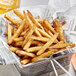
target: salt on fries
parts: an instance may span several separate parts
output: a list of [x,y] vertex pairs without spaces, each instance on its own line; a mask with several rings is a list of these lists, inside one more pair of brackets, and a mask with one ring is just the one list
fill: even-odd
[[23,13],[23,15],[19,10],[15,9],[12,11],[21,19],[19,20],[15,20],[9,16],[7,15],[4,16],[7,20],[11,22],[14,25],[12,25],[9,23],[7,23],[7,33],[4,34],[8,37],[8,43],[11,47],[10,46],[10,51],[14,52],[14,53],[20,57],[21,61],[20,61],[22,65],[23,65],[33,62],[37,61],[42,58],[49,56],[52,54],[62,50],[66,49],[66,47],[70,46],[71,49],[74,46],[76,46],[70,42],[68,43],[65,42],[64,35],[64,31],[62,27],[66,22],[65,21],[61,23],[58,19],[55,20],[51,23],[54,25],[51,25],[49,21],[45,19],[40,19],[40,17],[39,16],[35,18],[33,16],[29,10],[27,10],[27,14],[24,10]]

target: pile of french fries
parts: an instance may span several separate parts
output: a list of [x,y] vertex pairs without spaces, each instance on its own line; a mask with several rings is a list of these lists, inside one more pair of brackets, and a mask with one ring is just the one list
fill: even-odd
[[8,45],[10,45],[10,51],[14,52],[16,54],[20,57],[20,61],[22,65],[29,64],[27,63],[35,62],[42,58],[47,57],[51,55],[52,55],[52,54],[65,49],[69,46],[73,45],[72,44],[71,42],[67,43],[65,42],[64,35],[64,31],[62,27],[65,23],[66,25],[66,21],[62,22],[62,23],[57,19],[52,22],[52,26],[49,21],[45,19],[40,19],[40,17],[39,16],[35,18],[33,16],[30,12],[31,11],[27,10],[27,14],[24,10],[23,13],[23,15],[19,10],[15,9],[12,11],[21,19],[19,20],[15,20],[6,14],[5,15],[4,17],[9,21],[11,22],[7,22],[7,33],[4,34],[7,36],[8,40]]

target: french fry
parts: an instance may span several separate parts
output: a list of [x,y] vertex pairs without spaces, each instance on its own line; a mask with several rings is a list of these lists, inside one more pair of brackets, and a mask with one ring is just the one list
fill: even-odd
[[32,47],[25,50],[28,52],[37,52],[39,50],[41,50],[39,49],[43,46],[34,46],[36,47]]
[[34,62],[38,61],[40,59],[44,58],[53,54],[54,53],[56,53],[54,52],[58,50],[52,50],[54,51],[51,50],[49,51],[44,53],[39,56],[34,57],[31,61]]
[[35,45],[41,46],[44,45],[42,42],[37,41],[33,41],[32,44]]
[[30,62],[30,59],[23,59],[25,60],[21,60],[21,64],[24,65]]
[[64,31],[62,27],[62,25],[58,19],[56,19],[56,21],[57,27],[56,25],[56,30],[59,34],[58,39],[62,41],[64,41]]
[[27,29],[21,33],[21,36],[27,35],[26,34],[30,29],[29,28]]
[[20,49],[16,47],[12,47],[11,46],[10,51],[15,52]]
[[29,28],[29,25],[26,20],[25,24],[24,29],[25,30]]
[[29,17],[35,25],[39,26],[40,28],[44,30],[44,29],[41,24],[36,21],[33,17],[34,16],[31,16],[31,12],[29,10],[27,11],[30,15],[28,15]]
[[9,23],[7,23],[7,27],[8,37],[8,42],[9,44],[9,40],[10,40],[12,36],[13,28]]
[[40,37],[41,37],[41,35],[37,29],[36,27],[35,30],[35,34]]
[[7,19],[7,20],[16,25],[17,25],[17,22],[9,16],[8,16],[6,13],[4,17]]
[[27,15],[25,11],[23,11],[25,18],[28,22],[30,27],[35,28],[35,29],[32,30],[35,31],[35,32],[37,36],[41,36],[40,33],[39,33],[33,23]]
[[60,24],[62,24],[62,26],[66,24],[66,21],[64,21]]
[[40,16],[37,16],[36,19],[40,19]]
[[32,26],[34,25],[28,16],[25,11],[23,11],[24,17],[27,21],[30,27],[34,27]]
[[72,44],[71,42],[69,43],[61,43],[63,44],[59,43],[53,46],[49,47],[50,48],[63,48],[68,46]]
[[51,38],[51,36],[44,31],[38,28],[37,27],[38,30],[41,34],[42,35],[46,37]]
[[16,53],[17,54],[20,56],[25,56],[26,55],[30,57],[35,57],[36,55],[35,54],[26,52],[22,50],[17,50]]
[[24,16],[19,10],[15,9],[13,11],[19,18],[23,20],[24,18]]
[[24,41],[23,46],[25,45],[26,41],[27,38],[28,40],[28,36],[29,37],[33,34],[34,30],[36,34],[40,36],[41,36],[37,31],[35,28],[34,24],[32,22],[28,17],[25,11],[23,11],[25,17],[29,23],[30,24],[30,28],[31,26],[32,28],[31,32],[28,32],[31,34],[28,34]]
[[44,26],[45,31],[52,37],[53,36],[52,32],[45,27]]
[[24,41],[18,41],[17,43],[16,41],[14,45],[17,47],[18,47],[22,46],[23,42]]
[[28,58],[30,57],[26,55],[21,58],[23,60],[27,58]]
[[65,46],[64,48],[62,48],[58,51],[63,51],[67,48]]
[[24,27],[25,21],[24,19],[22,23],[16,32],[9,41],[9,44],[11,44],[15,38],[17,38],[19,36],[23,29]]
[[[47,33],[52,37],[53,37],[53,35],[51,31],[46,28],[44,28]],[[58,43],[58,42],[57,38],[54,42],[54,43]]]
[[25,46],[22,48],[25,50],[29,48],[33,40],[34,39],[29,39]]
[[19,25],[22,21],[23,20],[16,20],[16,21]]
[[49,47],[51,49],[56,48],[56,46],[61,44],[61,45],[65,42],[61,41],[56,44]]
[[[53,33],[52,36],[52,37],[47,33],[44,31],[38,28],[38,30],[42,35],[46,37],[51,38],[53,37]],[[59,42],[58,41],[57,38],[54,42],[55,43]]]
[[27,15],[33,17],[33,16],[29,10],[27,10]]
[[44,45],[37,53],[37,55],[40,55],[45,52],[46,49],[55,41],[58,36],[58,33],[57,33]]
[[26,30],[22,32],[21,35],[22,36],[24,36],[27,32],[27,30]]
[[56,31],[54,29],[47,20],[44,20],[44,26],[49,29],[52,33],[56,33]]
[[13,28],[13,35],[16,33],[17,29],[18,28]]
[[5,36],[8,36],[8,33],[4,33]]
[[70,48],[74,48],[76,45],[76,44],[72,44],[70,47]]
[[32,36],[31,38],[35,40],[36,40],[40,41],[45,42],[49,41],[49,38],[43,37],[38,37]]
[[37,22],[42,23],[44,23],[42,22],[46,19],[36,19]]
[[16,42],[25,40],[24,39],[24,37],[18,37],[20,38],[15,38],[14,41]]
[[31,29],[25,38],[23,42],[22,47],[24,47],[24,46],[27,42],[33,33],[35,31]]
[[53,20],[52,24],[53,22],[53,28],[57,28],[55,27],[57,26],[55,21]]
[[[19,10],[15,9],[13,11],[19,18],[23,20],[24,18],[24,16]],[[32,16],[32,15],[28,9],[27,11],[28,13],[27,14]],[[38,20],[40,22],[43,20]]]

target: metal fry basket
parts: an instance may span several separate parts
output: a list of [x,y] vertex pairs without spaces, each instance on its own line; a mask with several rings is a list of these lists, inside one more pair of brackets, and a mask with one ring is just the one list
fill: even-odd
[[[64,73],[64,72],[66,73],[70,76],[72,76],[68,71],[70,63],[70,60],[73,53],[73,49],[65,49],[67,50],[61,51],[50,56],[51,57],[44,58],[34,63],[30,63],[26,65],[20,67],[20,64],[15,64],[16,67],[19,72],[20,72],[21,76],[37,76],[47,73],[55,72],[55,75],[57,76]],[[1,53],[0,51],[0,54],[2,54],[0,60],[2,65],[5,64],[11,64],[18,63],[19,61],[18,57],[16,57],[13,53],[11,54],[10,50],[9,52],[9,47],[6,42],[6,37],[5,39],[4,33],[6,30],[5,25],[6,27],[5,23],[6,25],[6,20],[4,19],[4,15],[0,17],[1,18],[0,21],[1,25],[0,28],[1,32],[0,30],[1,35],[0,40],[2,43],[1,45],[3,46],[0,48]],[[46,6],[33,6],[35,7],[30,7],[22,8],[21,11],[28,9],[31,10],[32,14],[33,13],[35,17],[39,15],[41,18],[48,19],[50,22],[54,19],[58,17],[55,12],[55,10],[54,10],[49,7],[49,8]],[[71,19],[67,18],[70,16],[66,16],[65,15],[64,20],[67,20],[68,24],[71,25],[70,28],[68,26],[67,29],[71,29],[69,31],[74,31],[74,27],[72,30],[71,28],[76,25],[75,24],[74,22],[76,21],[75,17],[74,19],[70,18]],[[7,14],[12,17],[17,18],[15,15],[13,15],[12,11]],[[2,57],[3,55],[4,59]],[[43,14],[44,12],[44,16]],[[62,18],[61,16],[60,18]],[[69,32],[71,33],[73,32]]]
[[[54,70],[56,76],[58,76],[58,73],[57,72],[60,71],[59,73],[59,75],[64,73],[64,72],[67,73],[69,76],[72,76],[68,71],[69,68],[70,60],[73,53],[72,53],[72,49],[69,50],[65,50],[61,52],[56,53],[50,56],[49,58],[46,58],[44,60],[41,60],[32,64],[31,64],[31,66],[27,66],[27,67],[20,68],[18,65],[15,65],[20,73],[21,74],[21,76],[38,76],[47,73],[53,72]],[[62,70],[64,70],[62,71]],[[61,71],[60,70],[61,70]]]

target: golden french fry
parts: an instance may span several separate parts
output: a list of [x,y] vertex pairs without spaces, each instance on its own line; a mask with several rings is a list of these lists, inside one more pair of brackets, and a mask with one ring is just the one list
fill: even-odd
[[23,49],[25,50],[29,48],[33,40],[34,39],[29,39],[27,43],[24,45]]
[[42,35],[46,37],[51,38],[51,36],[44,31],[38,28],[37,27],[38,30],[41,34]]
[[44,44],[44,45],[37,53],[37,55],[40,55],[45,52],[46,49],[55,41],[58,36],[58,33],[56,33],[48,42]]
[[40,19],[40,16],[37,16],[36,19]]
[[15,52],[20,49],[16,47],[12,47],[11,46],[10,51]]
[[72,44],[71,42],[69,43],[59,43],[48,48],[63,48],[68,46]]
[[[24,16],[19,10],[15,9],[13,11],[19,18],[23,20],[24,18]],[[27,14],[32,16],[32,15],[28,9],[27,11],[28,13]],[[43,20],[38,20],[40,22]]]
[[24,30],[27,30],[29,27],[28,22],[27,24],[27,20],[24,27]]
[[22,20],[16,20],[16,25],[15,23],[16,26],[14,27],[19,28],[20,24],[21,26]]
[[21,64],[24,65],[30,62],[30,59],[23,59],[25,60],[21,60]]
[[76,44],[72,44],[70,47],[70,48],[74,48],[76,45]]
[[26,30],[21,33],[21,36],[23,36],[27,34],[27,32],[31,29],[27,28]]
[[[51,38],[53,37],[53,33],[52,36],[52,37],[47,33],[44,31],[38,28],[38,30],[42,35],[46,37]],[[59,42],[58,41],[57,38],[54,42],[55,43]]]
[[35,57],[36,55],[35,54],[26,52],[22,50],[17,50],[16,53],[17,54],[20,56],[25,56],[26,55],[30,57]]
[[36,47],[32,47],[25,50],[28,52],[37,52],[39,50],[41,50],[39,49],[43,46],[34,46]]
[[62,26],[66,24],[66,21],[64,21],[60,24],[62,24]]
[[21,24],[16,32],[9,41],[9,44],[11,44],[15,38],[17,38],[19,36],[23,29],[24,28],[25,20],[23,20],[22,24]]
[[45,27],[44,26],[45,31],[52,37],[53,36],[52,32]]
[[15,9],[13,11],[19,18],[23,20],[24,18],[24,16],[19,10]]
[[33,27],[33,23],[32,22],[28,16],[25,11],[23,11],[24,17],[27,21],[30,27]]
[[17,22],[9,16],[8,16],[6,13],[4,17],[7,19],[7,20],[16,25],[17,25]]
[[[44,27],[45,31],[52,37],[53,37],[53,35],[51,31]],[[54,43],[58,43],[58,42],[57,38],[54,42]]]
[[31,16],[31,12],[29,10],[27,11],[30,15],[28,15],[30,19],[31,19],[33,23],[39,27],[44,30],[44,29],[41,24],[36,21],[33,17],[34,16]]
[[61,41],[56,44],[49,47],[50,49],[55,48],[56,48],[57,45],[61,44],[61,45],[65,42]]
[[15,28],[13,28],[13,35],[16,33],[17,29]]
[[42,22],[46,19],[36,19],[37,22],[42,23],[44,23]]
[[18,42],[19,41],[23,41],[24,39],[24,37],[18,37],[20,38],[15,38],[14,41]]
[[17,47],[18,47],[22,46],[23,42],[24,41],[18,41],[17,43],[16,41],[14,45]]
[[19,25],[22,21],[23,20],[16,20],[16,21]]
[[52,33],[56,33],[56,31],[54,29],[47,20],[44,20],[44,27],[48,28]]
[[62,27],[62,25],[58,19],[56,19],[56,21],[57,27],[56,25],[56,30],[59,34],[58,39],[62,41],[64,41],[64,31]]
[[8,36],[8,33],[4,33],[5,36]]
[[53,20],[52,24],[53,22],[53,28],[55,28],[57,26],[55,21]]
[[27,42],[33,33],[35,31],[31,29],[25,38],[23,42],[23,46],[22,44],[23,48],[24,46]]
[[56,49],[52,51],[52,50],[49,51],[44,53],[39,56],[35,57],[31,60],[33,62],[38,61],[38,60],[46,57],[51,55],[57,51]]
[[[41,36],[35,28],[36,28],[32,22],[27,15],[25,11],[23,11],[24,15],[30,26],[31,28],[32,26],[32,32],[30,32],[31,34],[32,35],[35,30],[35,32],[36,34],[40,36]],[[23,47],[25,44],[26,40],[24,40]],[[27,37],[24,39],[29,38]],[[30,34],[26,35],[28,36]]]
[[37,41],[33,41],[32,44],[35,45],[41,46],[44,45],[42,42]]
[[44,37],[40,37],[32,36],[31,38],[35,40],[42,41],[42,42],[46,42],[50,40],[49,38]]
[[9,42],[12,36],[13,31],[13,27],[8,23],[7,22],[7,27],[8,39],[8,45],[9,43]]
[[67,48],[65,47],[60,49],[59,50],[59,51],[63,51]]
[[23,60],[27,58],[28,58],[30,57],[26,55],[21,58]]
[[35,28],[35,34],[40,37],[41,37],[41,35],[39,31],[38,32],[37,28]]
[[27,15],[33,17],[33,16],[29,10],[27,10]]
[[22,32],[21,35],[22,36],[23,36],[28,32],[26,30]]
[[29,24],[30,28],[31,27],[36,29],[33,29],[33,32],[34,30],[37,36],[41,36],[39,32],[37,31],[36,26],[35,27],[33,23],[27,15],[25,11],[23,11],[25,18]]

